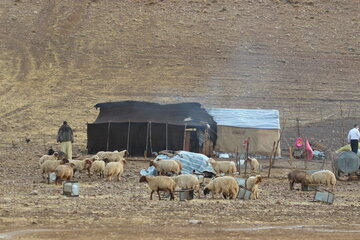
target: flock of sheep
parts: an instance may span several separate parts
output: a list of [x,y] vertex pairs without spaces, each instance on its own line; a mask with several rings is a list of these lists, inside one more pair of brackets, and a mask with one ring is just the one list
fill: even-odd
[[[129,153],[125,150],[121,151],[107,152],[102,151],[89,158],[78,160],[68,160],[65,154],[58,152],[48,155],[42,156],[39,161],[43,176],[54,172],[56,176],[55,184],[59,184],[63,180],[71,180],[76,172],[87,171],[89,177],[95,174],[102,178],[106,177],[107,181],[111,181],[114,176],[119,181],[124,170],[124,166],[127,162],[125,159]],[[150,201],[154,192],[157,192],[159,200],[161,200],[160,191],[168,192],[170,195],[170,200],[174,200],[174,192],[176,188],[184,190],[186,189],[194,190],[200,199],[200,191],[201,187],[204,183],[204,177],[193,174],[181,174],[182,164],[180,160],[166,160],[158,159],[150,161],[150,166],[154,166],[159,174],[159,176],[141,176],[139,182],[146,182],[151,191],[150,196]],[[217,175],[216,177],[211,179],[203,188],[204,195],[211,193],[213,198],[215,194],[219,194],[225,199],[237,199],[239,188],[242,187],[250,191],[250,199],[257,199],[259,196],[259,184],[263,181],[260,175],[251,176],[246,179],[244,186],[240,186],[237,180],[233,177],[236,172],[236,167],[234,162],[230,161],[219,161],[209,158],[209,162],[212,166]],[[294,183],[301,183],[302,186],[313,184],[322,184],[331,185],[333,190],[337,181],[332,171],[324,170],[310,174],[305,171],[296,170],[288,174],[290,189],[293,190]],[[251,168],[252,173],[259,173],[259,162],[254,158],[248,158],[247,160]],[[165,175],[173,175],[171,177]]]

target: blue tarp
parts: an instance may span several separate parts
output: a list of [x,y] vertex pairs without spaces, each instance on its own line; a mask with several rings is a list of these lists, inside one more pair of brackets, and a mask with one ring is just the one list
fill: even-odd
[[[212,167],[208,160],[209,158],[206,156],[202,154],[184,151],[181,151],[171,158],[166,155],[158,155],[155,160],[160,158],[164,160],[180,160],[183,166],[181,173],[184,174],[192,174],[194,169],[197,173],[209,172],[216,174]],[[140,172],[141,175],[151,176],[156,175],[156,171],[154,167],[152,166],[147,169],[142,169]]]
[[218,126],[226,126],[244,128],[269,129],[280,129],[279,110],[263,109],[238,109],[216,108],[207,108],[206,110],[214,119],[217,123]]

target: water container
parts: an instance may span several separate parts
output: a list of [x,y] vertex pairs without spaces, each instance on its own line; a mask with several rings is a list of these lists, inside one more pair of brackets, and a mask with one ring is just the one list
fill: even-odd
[[250,200],[251,193],[252,192],[245,188],[240,187],[242,188],[239,188],[238,198],[240,199],[249,200]]
[[63,185],[63,195],[77,197],[75,196],[79,196],[79,185],[78,181],[65,181]]
[[48,174],[48,184],[53,183],[55,182],[56,178],[56,173],[54,172],[52,172]]
[[331,204],[333,203],[335,199],[335,195],[333,193],[329,192],[324,192],[316,191],[314,197],[314,201],[319,201]]

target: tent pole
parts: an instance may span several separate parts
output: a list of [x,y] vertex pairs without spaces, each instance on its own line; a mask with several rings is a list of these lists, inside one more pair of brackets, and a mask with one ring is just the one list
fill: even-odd
[[183,146],[183,150],[185,150],[186,134],[186,131],[187,123],[185,123],[184,128],[184,135]]
[[153,152],[152,145],[152,126],[151,121],[149,122],[150,128],[150,134],[149,132],[150,136],[150,140],[149,138],[150,144],[150,148],[151,154]]
[[130,119],[128,123],[128,127],[127,142],[127,151],[129,151],[129,145],[130,131]]
[[146,139],[146,149],[145,150],[144,157],[147,158],[148,148],[148,144],[149,130],[149,122],[147,122],[147,126]]
[[166,150],[168,150],[168,124],[166,121]]
[[111,122],[108,123],[107,136],[107,144],[106,151],[110,150],[109,149],[109,140],[110,126]]

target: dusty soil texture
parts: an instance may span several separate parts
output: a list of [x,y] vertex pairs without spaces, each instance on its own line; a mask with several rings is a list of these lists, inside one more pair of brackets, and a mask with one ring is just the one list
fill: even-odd
[[[61,1],[33,0],[0,0],[0,133],[0,238],[25,239],[62,239],[72,237],[80,239],[190,239],[214,239],[225,238],[264,239],[315,238],[320,239],[359,238],[359,181],[338,182],[335,205],[310,202],[314,192],[289,191],[285,177],[290,168],[286,157],[277,163],[271,178],[262,183],[260,199],[255,201],[234,201],[198,199],[189,202],[148,200],[149,196],[146,185],[138,183],[139,170],[148,164],[134,161],[127,166],[121,182],[106,182],[81,175],[81,196],[77,198],[64,197],[60,186],[48,185],[42,180],[37,163],[39,154],[43,154],[49,146],[59,147],[55,141],[56,132],[63,120],[67,120],[75,132],[74,154],[83,157],[86,153],[86,123],[94,121],[98,113],[93,107],[98,101],[139,100],[167,103],[197,101],[208,107],[279,109],[284,129],[282,148],[292,145],[297,135],[296,118],[300,119],[300,135],[325,144],[332,151],[342,146],[347,132],[359,119],[360,113],[357,109],[360,68],[360,4],[355,0],[344,1],[298,0],[182,0],[134,0],[112,1],[95,0]],[[190,224],[191,219],[200,220],[202,224]],[[309,164],[308,168],[316,168],[320,164]],[[303,167],[303,162],[296,162],[297,167]]]
[[[26,152],[28,144],[14,149],[15,157],[4,160],[0,171],[0,238],[21,239],[65,239],[74,237],[78,239],[196,239],[237,239],[241,238],[250,239],[310,239],[338,239],[342,237],[360,238],[359,184],[357,180],[338,183],[335,191],[336,199],[333,205],[313,201],[314,192],[299,191],[300,186],[296,186],[297,190],[290,191],[286,175],[291,168],[286,159],[278,160],[275,168],[272,169],[271,178],[265,178],[261,186],[261,194],[259,199],[250,201],[238,200],[224,200],[217,196],[214,200],[209,196],[194,199],[190,201],[180,201],[177,196],[174,202],[166,198],[159,201],[155,194],[153,200],[149,200],[150,192],[146,184],[139,183],[140,169],[148,167],[148,162],[137,158],[131,158],[120,181],[107,182],[94,176],[90,179],[84,172],[75,178],[80,184],[80,197],[67,197],[62,195],[62,185],[47,184],[41,177],[37,157],[29,153],[31,159],[21,154]],[[264,167],[260,175],[266,176],[268,172],[266,159],[260,161]],[[321,163],[312,162],[307,165],[309,169],[316,169]],[[304,167],[303,161],[294,162],[300,169]],[[326,168],[331,169],[330,164],[326,164]]]

